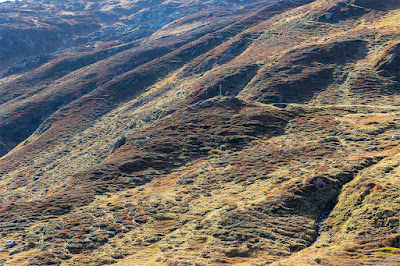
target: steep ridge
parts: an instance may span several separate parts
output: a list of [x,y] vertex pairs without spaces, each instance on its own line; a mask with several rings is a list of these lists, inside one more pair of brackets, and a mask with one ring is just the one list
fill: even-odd
[[[69,136],[72,132],[78,132],[89,126],[93,122],[95,117],[98,117],[121,101],[127,101],[128,94],[137,95],[141,92],[132,89],[132,85],[139,88],[144,88],[151,84],[154,77],[158,78],[160,75],[164,75],[165,71],[169,71],[182,65],[185,61],[195,56],[211,46],[220,44],[224,38],[228,38],[234,34],[241,31],[261,19],[267,14],[271,12],[275,15],[276,9],[274,5],[245,20],[209,35],[185,46],[161,58],[132,70],[122,75],[117,77],[96,89],[96,90],[74,102],[62,108],[45,122],[33,137],[38,140],[34,141],[28,141],[22,146],[20,151],[16,150],[16,156],[23,154],[14,162],[19,164],[24,161],[24,157],[28,156],[35,157],[34,153],[43,149],[36,149],[37,145],[42,146],[54,143],[50,140],[55,139],[60,140],[59,136],[64,132],[68,132]],[[4,169],[12,169],[15,167],[7,162]],[[104,67],[100,62],[98,67],[104,71]],[[66,120],[70,122],[64,123],[59,120]],[[51,128],[47,129],[47,125],[53,125]],[[65,86],[60,86],[65,92]],[[82,80],[77,79],[79,83]],[[197,50],[196,54],[192,53]],[[38,106],[42,109],[44,107]],[[172,106],[167,108],[173,108]]]
[[[40,55],[67,49],[72,52],[97,50],[112,46],[128,43],[151,35],[158,30],[170,23],[188,19],[195,20],[199,27],[202,23],[201,18],[212,18],[215,13],[218,18],[246,13],[250,9],[255,10],[262,7],[265,3],[277,1],[252,1],[252,3],[244,4],[239,1],[231,1],[229,5],[224,1],[171,1],[154,0],[150,2],[146,1],[109,1],[105,2],[91,1],[69,1],[11,1],[2,4],[0,21],[1,25],[0,32],[1,52],[0,68],[11,67],[21,58],[33,56],[15,65],[14,68],[19,68],[40,63]],[[15,43],[19,44],[15,48]]]
[[[226,39],[244,30],[269,16],[273,15],[277,12],[282,12],[289,7],[282,5],[268,7],[245,19],[219,31],[214,31],[223,23],[228,23],[238,18],[233,17],[229,20],[211,24],[208,28],[202,28],[199,33],[191,31],[186,36],[190,41],[209,31],[213,33],[179,49],[153,62],[151,60],[169,52],[185,43],[185,34],[181,33],[179,38],[170,38],[151,41],[145,41],[138,47],[121,54],[112,57],[105,62],[100,62],[83,69],[74,72],[45,86],[47,92],[35,93],[31,100],[24,97],[14,105],[14,101],[7,101],[2,110],[10,110],[4,114],[5,125],[4,132],[9,132],[10,136],[2,136],[10,139],[2,141],[13,144],[21,142],[27,135],[32,133],[32,126],[37,126],[40,121],[60,107],[67,104],[74,99],[95,89],[92,96],[87,99],[101,98],[103,93],[110,94],[109,88],[114,86],[117,96],[108,100],[113,107],[119,102],[119,98],[123,92],[127,95],[131,93],[136,94],[128,84],[132,84],[136,87],[143,88],[150,85],[155,76],[159,77],[180,66],[208,49],[220,44]],[[15,121],[20,116],[13,116],[9,120],[9,113],[23,112],[24,117],[32,117],[29,124],[30,128],[15,128],[13,124],[27,125],[27,123]],[[24,136],[18,136],[13,130],[24,132]],[[110,110],[100,105],[104,103],[98,103],[100,109],[105,111]],[[156,70],[153,65],[158,65],[164,72]],[[131,57],[133,62],[121,58]],[[126,91],[119,91],[117,87]],[[130,98],[123,97],[125,101]],[[90,110],[92,114],[97,111]],[[146,80],[143,85],[141,80]],[[148,62],[149,65],[142,65]],[[151,47],[150,49],[142,47]],[[151,70],[150,74],[146,73]]]
[[[38,14],[49,14],[34,23],[52,23],[54,16],[63,13],[62,22],[53,29],[69,28],[71,33],[40,51],[30,50],[33,56],[17,52],[8,62],[4,61],[0,89],[0,153],[5,155],[0,158],[0,226],[3,240],[17,240],[14,248],[0,251],[0,258],[8,265],[90,264],[99,265],[118,263],[125,265],[145,264],[188,265],[242,264],[247,265],[375,264],[399,262],[397,187],[399,110],[398,103],[399,67],[399,5],[397,1],[282,1],[174,1],[110,1],[102,4],[92,1],[66,1],[61,5],[52,1],[16,3],[11,13],[32,15],[9,20],[2,26],[33,23]],[[97,26],[77,32],[80,21],[93,17]],[[318,224],[322,213],[338,195],[337,201],[322,226]],[[0,4],[9,13],[11,3]],[[17,248],[21,251],[11,255],[7,252]]]
[[[70,58],[63,58],[54,60],[46,64],[43,69],[37,70],[34,76],[29,75],[27,81],[25,77],[12,82],[9,86],[5,85],[5,91],[13,91],[12,98],[18,97],[10,101],[5,102],[2,108],[5,112],[3,116],[5,128],[1,132],[9,132],[10,136],[1,136],[7,139],[2,141],[8,143],[14,146],[30,135],[33,131],[41,122],[45,118],[62,106],[99,87],[113,78],[150,61],[167,53],[191,40],[196,39],[205,33],[212,32],[222,26],[230,23],[238,18],[234,16],[227,20],[221,19],[217,22],[213,23],[204,29],[196,30],[191,30],[186,36],[181,31],[181,37],[175,38],[168,38],[165,35],[161,40],[145,41],[140,45],[136,43],[136,47],[122,54],[118,54],[104,62],[97,62],[94,66],[93,64],[110,51],[104,51],[100,53],[78,57],[78,63],[75,59],[69,62]],[[12,115],[10,120],[10,113],[21,112],[24,117],[31,117],[31,121],[27,123],[23,121],[18,121],[19,116]],[[63,73],[73,72],[54,81],[53,80],[57,75],[57,69],[61,64]],[[42,80],[43,84],[35,84],[34,87],[38,86],[37,91],[32,94],[32,84],[29,80],[38,80]],[[30,128],[15,128],[15,124],[28,126],[29,123]],[[89,65],[86,69],[79,68],[79,60],[83,66]],[[75,69],[68,69],[68,64],[72,64]],[[13,132],[14,127],[20,135],[23,131],[23,136],[18,136],[17,132]],[[19,91],[14,89],[15,85],[21,89]],[[3,153],[11,148],[11,147],[0,152]],[[133,58],[130,60],[124,60],[127,58]],[[208,23],[213,21],[210,18]],[[117,50],[125,50],[117,48]],[[49,76],[50,80],[46,77]]]

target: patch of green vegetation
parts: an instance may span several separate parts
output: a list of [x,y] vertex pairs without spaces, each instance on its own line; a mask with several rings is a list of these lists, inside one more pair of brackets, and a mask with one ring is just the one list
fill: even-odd
[[400,253],[400,249],[399,248],[391,247],[383,247],[376,250],[380,252],[391,253]]

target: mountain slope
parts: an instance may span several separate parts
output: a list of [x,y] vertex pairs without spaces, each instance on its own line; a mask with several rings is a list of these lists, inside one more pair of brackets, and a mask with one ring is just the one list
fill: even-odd
[[[398,156],[400,58],[399,35],[400,2],[396,1],[357,0],[351,1],[335,0],[261,1],[126,1],[34,1],[0,4],[1,15],[0,42],[0,155],[0,214],[2,241],[15,240],[17,245],[0,253],[0,258],[8,265],[155,264],[181,265],[228,264],[263,265],[273,263],[278,265],[321,264],[326,265],[399,263],[397,170],[400,164]],[[17,247],[21,252],[9,256]]]

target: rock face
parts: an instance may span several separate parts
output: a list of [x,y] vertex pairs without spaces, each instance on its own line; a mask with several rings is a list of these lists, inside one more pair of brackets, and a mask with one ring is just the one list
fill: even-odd
[[128,265],[154,264],[187,265],[314,265],[400,264],[399,210],[399,128],[400,46],[398,20],[400,13],[398,1],[353,0],[263,0],[163,1],[27,0],[0,3],[0,227],[2,244],[0,264],[11,265],[101,265],[117,263]]

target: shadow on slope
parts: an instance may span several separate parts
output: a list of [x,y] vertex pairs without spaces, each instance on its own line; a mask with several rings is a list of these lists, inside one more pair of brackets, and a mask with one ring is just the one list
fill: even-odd
[[327,87],[334,81],[336,71],[348,63],[364,58],[367,54],[367,42],[360,40],[354,40],[350,41],[341,41],[330,43],[316,45],[295,49],[283,55],[274,63],[263,68],[259,72],[247,86],[245,90],[240,94],[243,97],[251,98],[258,101],[266,103],[286,102],[303,103],[308,102],[314,95]]

